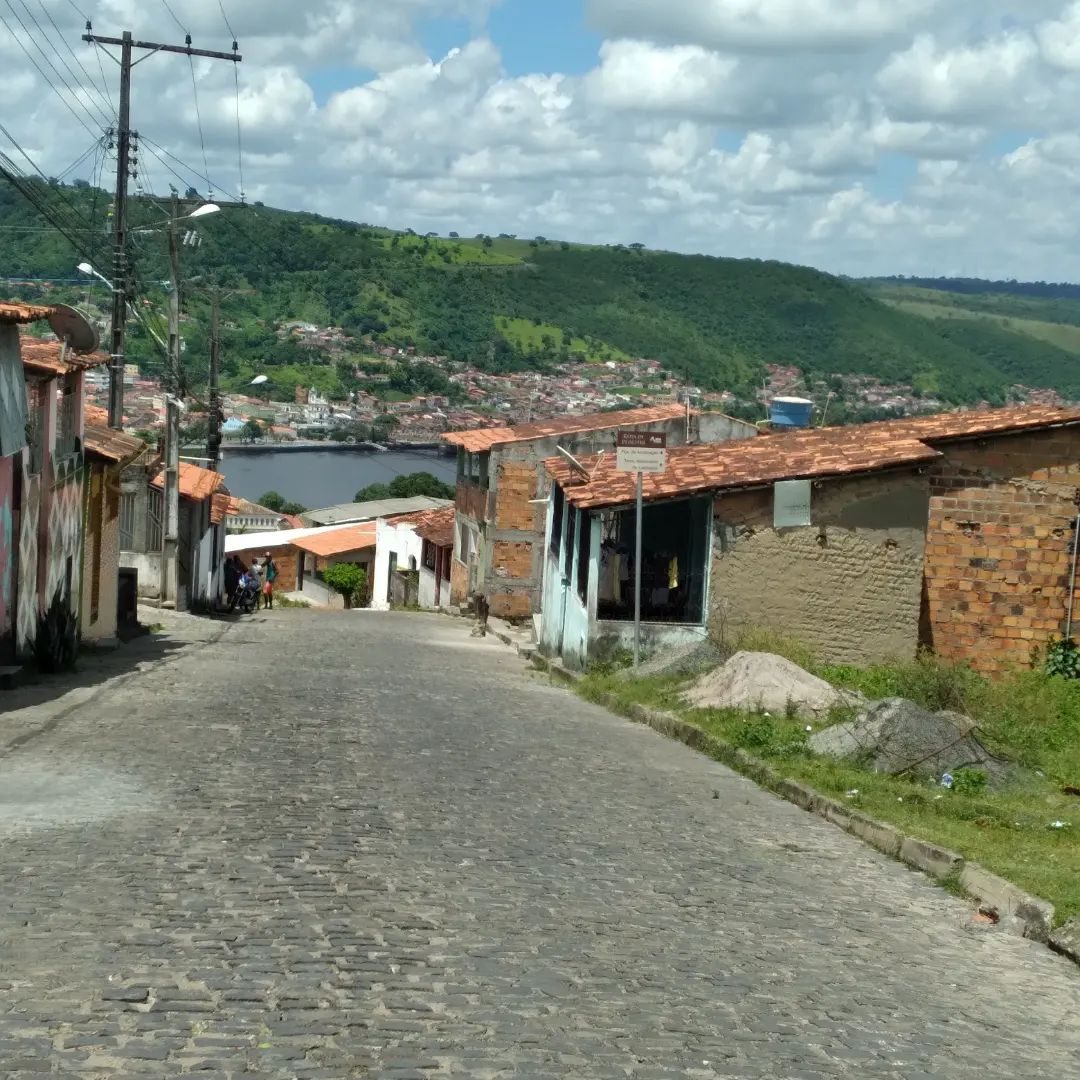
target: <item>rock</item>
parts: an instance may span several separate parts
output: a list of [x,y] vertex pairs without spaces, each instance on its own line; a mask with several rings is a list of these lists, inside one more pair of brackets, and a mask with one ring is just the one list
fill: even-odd
[[1074,918],[1067,921],[1049,935],[1049,943],[1051,948],[1076,962],[1080,964],[1080,918]]
[[837,758],[859,758],[867,761],[875,772],[893,774],[909,772],[919,777],[936,778],[963,767],[982,768],[991,780],[1004,779],[1006,769],[979,741],[974,732],[974,722],[960,714],[948,712],[931,712],[906,699],[893,698],[871,704],[853,720],[817,732],[809,740],[810,749],[819,754]]
[[813,719],[825,715],[832,707],[861,705],[863,699],[835,688],[787,659],[770,653],[738,652],[718,668],[705,674],[692,685],[685,695],[686,702],[694,707],[723,709],[728,708],[750,711],[760,710],[783,715],[790,705],[800,717]]
[[650,677],[665,677],[699,675],[716,667],[724,661],[725,654],[710,641],[704,640],[698,643],[659,652],[641,663],[637,669],[627,668],[619,673],[624,678]]

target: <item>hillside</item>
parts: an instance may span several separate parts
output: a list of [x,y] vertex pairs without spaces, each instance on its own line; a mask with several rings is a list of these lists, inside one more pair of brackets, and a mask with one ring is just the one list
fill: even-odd
[[[197,223],[201,246],[183,248],[184,270],[198,283],[218,282],[229,290],[223,305],[226,375],[238,386],[261,364],[276,367],[274,386],[284,396],[300,380],[340,394],[349,387],[358,357],[300,346],[275,330],[291,320],[344,328],[399,394],[447,389],[438,369],[400,371],[376,365],[378,346],[407,347],[494,370],[541,369],[560,361],[598,362],[640,356],[652,358],[707,389],[729,389],[748,399],[760,384],[767,363],[799,366],[808,382],[856,373],[907,386],[948,402],[1005,401],[1012,384],[1056,388],[1080,398],[1077,358],[1068,342],[989,318],[948,316],[886,292],[908,284],[862,285],[806,268],[779,263],[652,252],[636,246],[600,247],[508,237],[427,237],[256,206],[226,209]],[[12,190],[0,186],[0,275],[10,279],[73,279],[72,269],[88,252],[103,270],[112,266],[107,247],[108,196],[88,188],[44,187],[51,200],[85,216],[84,251],[79,254]],[[149,317],[163,308],[164,240],[159,232],[134,229],[132,255]],[[206,354],[207,299],[194,287],[185,300],[186,354],[196,382]],[[137,326],[131,334],[131,354],[153,369],[160,361],[148,336]],[[144,198],[133,205],[133,225],[159,223],[164,210]],[[78,295],[69,283],[49,287],[58,299]],[[27,281],[20,295],[40,295],[45,286]],[[107,304],[108,294],[98,285],[97,302]]]

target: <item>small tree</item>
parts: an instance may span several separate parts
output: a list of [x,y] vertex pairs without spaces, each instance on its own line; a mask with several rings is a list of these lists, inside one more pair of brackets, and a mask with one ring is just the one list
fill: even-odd
[[366,586],[366,571],[359,564],[351,563],[338,563],[329,565],[323,572],[323,579],[326,585],[336,591],[343,597],[344,605],[347,609],[351,608],[358,595],[362,594]]
[[276,491],[270,490],[259,497],[258,504],[277,513],[281,513],[285,504],[286,498]]
[[249,441],[253,442],[263,437],[263,428],[259,421],[254,418],[250,418],[245,424],[243,430],[243,437]]

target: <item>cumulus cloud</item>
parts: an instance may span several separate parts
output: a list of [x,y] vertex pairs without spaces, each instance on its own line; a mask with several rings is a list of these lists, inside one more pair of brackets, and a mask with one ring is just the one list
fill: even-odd
[[[242,50],[239,108],[245,143],[247,195],[270,203],[426,231],[539,233],[600,242],[639,241],[666,248],[791,260],[849,273],[926,272],[1080,278],[1071,208],[1080,193],[1080,142],[1073,113],[1080,90],[1080,0],[601,0],[586,0],[587,16],[604,38],[586,71],[521,66],[529,42],[516,42],[510,69],[487,18],[500,2],[510,14],[523,0],[266,0],[256,5],[225,1]],[[182,179],[203,189],[203,152],[217,191],[238,189],[235,89],[231,65],[204,60],[194,65],[200,108],[197,114],[186,60],[161,54],[136,69],[135,126],[187,164],[140,155],[140,184],[159,190]],[[108,124],[110,108],[93,51],[78,43],[82,22],[67,0],[44,0],[86,70],[71,63],[77,94],[54,94],[20,48],[21,34],[0,36],[9,107],[5,122],[46,172],[59,172]],[[189,30],[197,46],[227,50],[232,45],[217,0],[182,0],[173,4],[185,27],[167,24],[162,7],[135,0],[98,0],[91,13],[96,31],[179,39]],[[429,19],[460,29],[456,47],[433,56],[424,44]]]

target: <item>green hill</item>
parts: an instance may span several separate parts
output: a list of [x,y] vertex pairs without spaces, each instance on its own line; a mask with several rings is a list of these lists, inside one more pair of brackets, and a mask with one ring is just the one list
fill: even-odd
[[[950,402],[1005,401],[1012,383],[1053,387],[1080,399],[1080,368],[1070,323],[1056,336],[1034,333],[1019,309],[1004,326],[998,313],[965,308],[962,317],[951,314],[956,302],[895,295],[905,284],[862,284],[783,263],[670,254],[632,247],[600,247],[512,237],[439,238],[256,206],[230,209],[198,221],[199,246],[183,248],[185,274],[202,283],[217,282],[230,290],[223,307],[226,376],[239,386],[258,368],[275,367],[273,386],[284,397],[302,380],[339,394],[353,385],[358,358],[390,376],[385,395],[448,390],[444,374],[429,365],[378,366],[378,346],[408,347],[493,370],[543,369],[558,362],[650,357],[707,389],[730,389],[749,399],[769,363],[798,366],[809,381],[857,373],[912,386]],[[107,246],[108,196],[90,189],[39,185],[56,206],[82,214],[89,227],[77,251],[55,232],[37,231],[45,223],[15,191],[0,186],[0,274],[8,279],[71,278],[73,266],[89,253],[103,270],[112,265]],[[164,310],[165,244],[159,232],[134,230],[132,255],[149,319]],[[358,341],[367,340],[369,357],[334,355],[331,349],[305,348],[274,331],[291,319],[342,327]],[[193,289],[185,300],[187,357],[196,382],[206,354],[207,300]],[[159,360],[149,336],[136,324],[131,335],[131,354],[152,368]],[[132,207],[133,226],[162,219],[162,208],[143,198]],[[27,297],[41,294],[42,285],[8,288]],[[69,284],[51,290],[59,298],[78,295]]]

